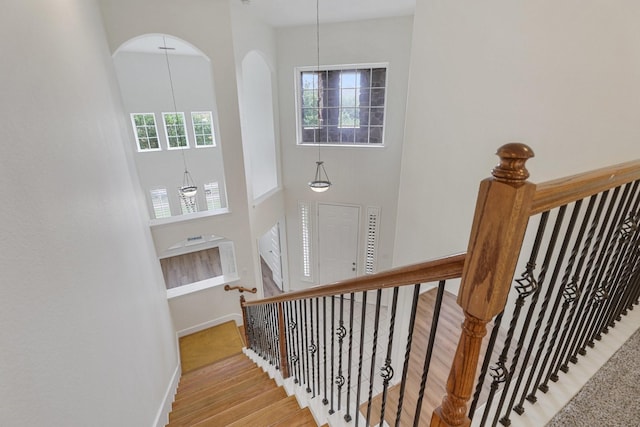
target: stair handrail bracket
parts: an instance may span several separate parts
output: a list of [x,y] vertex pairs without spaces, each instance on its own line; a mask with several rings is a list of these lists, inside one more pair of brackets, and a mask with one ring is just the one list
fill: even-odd
[[467,416],[467,403],[471,396],[483,337],[486,335],[486,324],[504,309],[529,219],[531,207],[537,186],[527,181],[529,174],[525,166],[526,161],[535,155],[529,146],[519,143],[510,143],[499,148],[497,152],[501,162],[492,170],[492,176],[482,181],[479,190],[471,233],[457,301],[464,313],[465,318],[460,338],[447,383],[447,392],[440,407],[435,410],[432,417],[431,426],[446,427],[469,426],[471,421]]

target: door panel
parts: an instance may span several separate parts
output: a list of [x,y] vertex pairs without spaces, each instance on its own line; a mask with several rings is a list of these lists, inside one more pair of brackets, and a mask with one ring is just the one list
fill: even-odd
[[357,275],[357,269],[358,239],[360,208],[352,206],[318,204],[318,238],[319,256],[318,260],[319,284],[326,284],[354,277]]

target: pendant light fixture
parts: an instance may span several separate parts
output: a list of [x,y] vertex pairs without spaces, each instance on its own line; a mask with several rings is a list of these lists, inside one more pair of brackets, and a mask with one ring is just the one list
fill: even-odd
[[[182,184],[182,186],[178,188],[179,195],[185,206],[188,213],[197,212],[196,203],[197,187],[194,182],[188,169],[184,149],[181,149],[184,169]],[[166,37],[163,35],[163,46],[159,47],[160,49],[164,50],[171,92],[173,107],[174,123],[178,123],[178,115],[173,82],[168,52],[170,50],[175,50],[175,48],[168,48],[166,42]]]
[[[331,183],[325,170],[324,163],[321,159],[321,143],[318,139],[316,142],[318,146],[318,159],[316,162],[316,172],[313,180],[308,183],[308,187],[315,192],[323,192],[328,190],[331,185]],[[322,123],[321,96],[320,57],[320,34],[319,11],[319,0],[316,0],[316,42],[317,64],[317,82],[316,86],[317,92],[317,110],[318,128],[322,130]]]

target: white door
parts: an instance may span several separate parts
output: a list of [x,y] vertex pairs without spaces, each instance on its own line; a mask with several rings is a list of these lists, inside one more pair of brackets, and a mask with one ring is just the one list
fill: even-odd
[[271,262],[272,276],[274,283],[278,286],[280,290],[283,290],[282,271],[281,255],[280,234],[280,224],[278,221],[271,229],[271,248],[270,252],[271,256]]
[[360,211],[359,207],[327,204],[318,204],[318,239],[319,255],[318,259],[319,283],[322,285],[354,277],[357,275],[358,236]]

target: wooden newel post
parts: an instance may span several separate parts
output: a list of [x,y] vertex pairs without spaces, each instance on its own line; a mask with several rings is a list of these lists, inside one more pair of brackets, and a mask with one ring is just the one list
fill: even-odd
[[289,377],[288,364],[286,342],[286,327],[284,318],[283,307],[283,303],[277,303],[278,311],[278,339],[279,343],[280,363],[280,368],[282,376],[285,379]]
[[491,171],[493,176],[481,181],[461,284],[457,301],[465,315],[460,338],[447,383],[447,392],[440,406],[434,410],[431,422],[432,427],[469,426],[471,421],[467,415],[467,403],[472,394],[482,340],[486,333],[486,324],[504,309],[529,218],[530,207],[535,191],[535,185],[526,181],[529,175],[524,163],[535,154],[528,146],[518,143],[510,143],[499,148],[497,154],[500,158],[500,164]]
[[244,330],[245,346],[248,348],[250,348],[249,336],[248,329],[249,328],[248,324],[248,320],[247,316],[245,303],[246,301],[244,297],[244,295],[240,295],[240,302],[243,321]]

